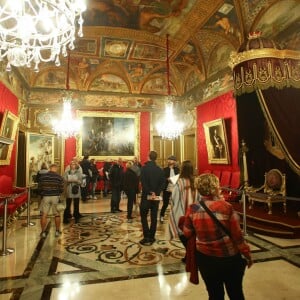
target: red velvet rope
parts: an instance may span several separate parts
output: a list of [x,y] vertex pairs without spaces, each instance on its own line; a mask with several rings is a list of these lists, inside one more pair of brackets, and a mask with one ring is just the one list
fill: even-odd
[[166,59],[167,71],[167,85],[168,97],[171,93],[170,84],[170,74],[169,57],[169,34],[167,34],[166,37],[166,47],[167,55]]
[[70,54],[68,51],[68,56],[67,67],[67,71],[66,86],[66,90],[69,90],[70,86],[69,85],[69,75],[70,69],[69,71],[70,61]]

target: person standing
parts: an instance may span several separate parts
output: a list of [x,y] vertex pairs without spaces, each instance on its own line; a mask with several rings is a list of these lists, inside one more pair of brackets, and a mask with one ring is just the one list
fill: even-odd
[[39,196],[40,194],[41,198],[38,201],[38,207],[40,207],[41,200],[42,198],[41,194],[40,185],[40,179],[42,175],[48,172],[48,167],[46,163],[44,163],[46,162],[42,163],[41,168],[37,173],[36,177],[37,185],[37,192]]
[[135,172],[139,178],[141,173],[141,168],[142,166],[137,157],[135,156],[133,159],[133,163],[132,167],[131,167],[134,172],[135,170]]
[[91,179],[91,198],[95,200],[97,200],[96,193],[96,188],[98,183],[99,175],[100,177],[97,167],[95,159],[91,159],[90,162],[90,168],[92,176]]
[[122,162],[123,162],[121,157],[119,157],[116,163],[112,165],[112,166],[109,173],[109,177],[111,185],[112,192],[111,201],[111,212],[114,213],[118,212],[122,212],[122,211],[119,206],[120,204],[121,193],[123,180],[123,169]]
[[133,161],[128,161],[126,164],[126,170],[124,174],[123,185],[123,189],[127,197],[127,218],[128,222],[132,222],[133,217],[132,216],[133,205],[137,195],[139,188],[139,179],[137,175],[133,169],[132,170],[133,165]]
[[79,220],[82,216],[79,211],[79,203],[81,192],[81,187],[80,187],[82,180],[82,174],[78,168],[77,167],[76,162],[72,161],[70,164],[70,166],[69,170],[65,172],[64,177],[64,179],[67,185],[66,190],[66,207],[64,211],[63,220],[63,224],[68,224],[69,223],[69,219],[72,217],[71,212],[71,206],[73,200],[73,216],[75,219],[75,223],[78,223]]
[[47,234],[46,232],[47,222],[47,217],[49,213],[51,206],[52,208],[52,212],[55,216],[55,228],[56,226],[55,236],[57,237],[61,234],[60,229],[60,225],[61,221],[60,218],[60,214],[58,211],[56,206],[63,191],[64,187],[64,181],[62,176],[57,173],[57,164],[51,164],[47,173],[43,174],[40,178],[40,186],[41,194],[42,198],[40,207],[41,215],[40,223],[42,232],[41,233],[41,237],[45,238]]
[[89,197],[89,187],[91,178],[91,174],[89,157],[88,155],[84,155],[84,156],[81,162],[80,163],[80,167],[81,165],[83,175],[82,180],[86,184],[82,184],[81,193],[82,201],[86,202]]
[[[152,245],[155,241],[155,236],[157,225],[157,220],[159,204],[159,201],[155,200],[156,197],[160,195],[164,187],[165,183],[165,179],[163,171],[156,163],[157,156],[157,152],[153,151],[150,151],[149,156],[149,160],[141,169],[141,178],[142,192],[140,208],[141,221],[142,225],[143,233],[143,238],[140,242],[140,244],[145,245]],[[149,226],[147,218],[149,210],[150,212],[150,226]]]
[[103,169],[103,175],[104,187],[103,196],[106,197],[108,193],[109,189],[109,173],[111,166],[111,162],[107,160],[104,162]]
[[[204,281],[209,295],[209,299],[224,299],[224,284],[230,300],[241,300],[245,299],[243,293],[242,282],[246,265],[251,268],[252,262],[249,245],[245,241],[240,226],[238,214],[233,209],[232,205],[220,197],[220,185],[218,177],[213,174],[202,174],[195,179],[195,186],[199,193],[194,204],[190,205],[185,216],[183,230],[184,234],[187,238],[191,238],[195,233],[196,237],[196,254],[197,266]],[[220,224],[214,218],[219,219]]]
[[[140,182],[140,178],[141,170],[142,165],[141,165],[140,161],[139,161],[137,156],[136,155],[133,159],[133,163],[132,170],[137,174],[139,182]],[[137,192],[136,197],[134,200],[135,209],[137,212],[138,206],[138,194]],[[137,190],[140,190],[140,186],[139,189]]]
[[[182,162],[181,168],[178,180],[174,186],[172,193],[171,200],[171,207],[169,225],[169,232],[171,238],[179,238],[186,249],[187,243],[187,239],[178,225],[180,217],[185,216],[188,206],[194,202],[196,191],[194,187],[194,169],[190,159]],[[183,262],[185,262],[185,258],[182,258]]]
[[165,188],[163,192],[163,204],[160,213],[160,222],[163,223],[166,210],[169,204],[169,200],[172,193],[172,190],[174,186],[170,178],[178,174],[179,174],[180,170],[179,169],[176,165],[176,158],[174,155],[170,155],[167,160],[168,166],[163,169],[164,174],[165,178]]

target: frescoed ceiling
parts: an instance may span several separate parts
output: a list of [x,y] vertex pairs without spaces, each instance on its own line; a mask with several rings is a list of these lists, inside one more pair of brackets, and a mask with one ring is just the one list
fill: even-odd
[[[300,51],[300,0],[177,0],[86,0],[88,8],[84,16],[84,37],[76,39],[76,49],[70,52],[70,89],[79,94],[83,105],[90,103],[89,99],[110,95],[109,99],[130,96],[141,99],[156,98],[167,94],[166,58],[166,38],[169,34],[170,83],[172,94],[180,99],[188,98],[196,91],[196,100],[200,101],[232,88],[231,72],[228,63],[231,52],[236,51],[247,38],[249,32],[260,30],[263,37],[273,39],[284,48]],[[56,67],[52,64],[41,64],[39,73],[35,73],[29,69],[17,69],[18,75],[30,91],[29,102],[37,103],[38,95],[45,91],[52,91],[57,98],[57,92],[65,89],[67,66],[67,60],[62,58],[62,66]],[[105,103],[104,99],[98,100],[94,103]],[[153,108],[153,101],[142,101],[150,103]]]

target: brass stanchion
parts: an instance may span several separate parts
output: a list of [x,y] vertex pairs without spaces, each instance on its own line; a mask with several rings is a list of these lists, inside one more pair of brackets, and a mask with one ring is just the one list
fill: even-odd
[[1,256],[5,256],[13,253],[14,251],[14,249],[12,248],[7,248],[7,215],[8,201],[14,198],[12,197],[6,197],[4,201],[4,211],[3,224],[3,228],[2,245],[2,249],[0,254]]
[[243,182],[244,180],[243,187],[242,195],[243,209],[243,235],[246,236],[247,234],[246,214],[246,192],[248,188],[248,175],[247,160],[246,153],[248,152],[248,148],[244,140],[242,140],[241,145],[243,168]]
[[31,196],[31,186],[28,186],[28,190],[27,193],[28,191],[27,202],[27,222],[22,224],[22,226],[26,227],[30,226],[34,226],[35,224],[35,222],[31,222],[30,219],[30,212]]

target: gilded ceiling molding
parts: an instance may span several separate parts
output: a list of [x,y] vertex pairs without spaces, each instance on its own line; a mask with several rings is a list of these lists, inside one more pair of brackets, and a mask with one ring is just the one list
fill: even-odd
[[258,89],[266,89],[270,87],[275,87],[279,89],[286,87],[291,87],[300,88],[300,52],[289,50],[281,50],[270,48],[265,48],[261,49],[251,49],[251,50],[238,53],[232,53],[230,59],[230,65],[233,69],[234,86],[235,94],[239,95],[252,92]]
[[83,29],[84,37],[87,38],[104,37],[108,37],[112,38],[114,37],[119,39],[120,38],[132,39],[135,41],[139,42],[143,42],[148,41],[149,43],[153,43],[162,47],[165,47],[165,38],[151,33],[146,31],[142,31],[134,30],[126,28],[113,27],[93,26],[84,26]]

